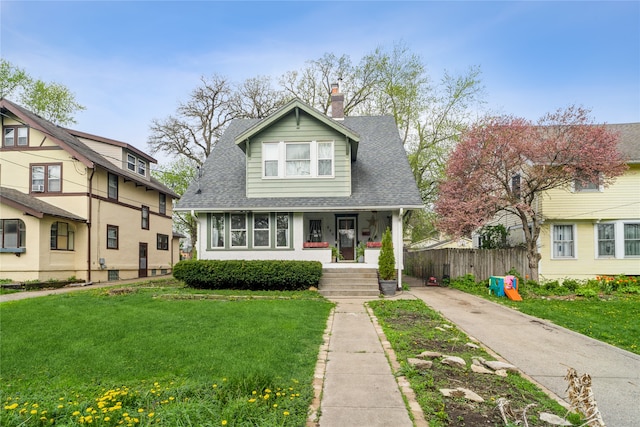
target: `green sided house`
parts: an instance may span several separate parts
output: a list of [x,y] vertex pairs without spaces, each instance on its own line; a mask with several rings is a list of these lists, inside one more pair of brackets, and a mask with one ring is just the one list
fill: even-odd
[[[326,116],[299,100],[293,100],[265,119],[237,119],[231,123],[204,164],[199,176],[182,197],[175,210],[191,212],[197,216],[199,224],[197,250],[200,259],[235,259],[314,260],[322,262],[325,268],[324,277],[366,271],[373,272],[373,293],[377,294],[376,270],[381,237],[387,227],[391,228],[398,272],[402,272],[403,216],[408,210],[422,208],[423,204],[393,117],[384,116],[358,117],[343,117],[343,98],[335,84],[332,99],[332,117]],[[350,281],[338,276],[331,286],[344,287],[355,285],[360,280],[350,275]]]

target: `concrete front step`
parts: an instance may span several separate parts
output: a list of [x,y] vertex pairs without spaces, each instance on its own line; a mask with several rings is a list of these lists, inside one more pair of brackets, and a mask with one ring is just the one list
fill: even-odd
[[377,272],[376,269],[332,268],[323,270],[323,275],[319,284],[319,290],[320,294],[326,297],[374,297],[378,296],[380,292],[378,288]]

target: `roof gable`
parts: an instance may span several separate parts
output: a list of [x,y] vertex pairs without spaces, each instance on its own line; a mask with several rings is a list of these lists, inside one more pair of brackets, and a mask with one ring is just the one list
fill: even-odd
[[246,142],[267,128],[275,124],[292,112],[294,113],[299,124],[301,112],[304,112],[316,120],[330,127],[345,136],[349,141],[351,146],[352,160],[356,160],[358,144],[360,141],[360,135],[337,121],[321,113],[302,101],[296,98],[289,102],[272,114],[265,118],[257,122],[239,134],[235,136],[234,141],[242,150],[246,152]]

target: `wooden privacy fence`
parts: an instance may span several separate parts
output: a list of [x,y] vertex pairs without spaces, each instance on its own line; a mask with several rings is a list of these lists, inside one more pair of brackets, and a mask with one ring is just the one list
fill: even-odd
[[502,276],[513,269],[523,276],[530,275],[526,253],[526,249],[522,248],[498,249],[428,249],[404,252],[404,272],[411,276],[421,278],[435,277],[440,281],[444,278],[454,278],[468,274],[474,275],[477,281],[486,280],[491,276]]

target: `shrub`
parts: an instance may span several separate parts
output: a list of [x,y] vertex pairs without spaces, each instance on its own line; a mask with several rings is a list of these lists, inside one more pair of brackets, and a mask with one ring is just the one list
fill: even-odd
[[573,292],[577,290],[581,285],[581,284],[578,280],[572,279],[564,279],[562,283],[562,286],[567,290]]
[[177,279],[185,282],[188,287],[207,289],[268,290],[302,290],[318,285],[322,272],[322,263],[315,261],[252,260],[184,260],[177,263],[173,269],[173,276]]
[[395,258],[393,247],[391,232],[388,226],[382,238],[382,244],[378,262],[378,267],[381,280],[392,280],[396,279]]

